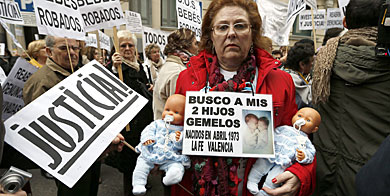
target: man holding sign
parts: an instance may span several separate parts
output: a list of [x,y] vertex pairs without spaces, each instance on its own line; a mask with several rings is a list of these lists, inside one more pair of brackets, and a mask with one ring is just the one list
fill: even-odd
[[[72,74],[72,66],[77,65],[79,58],[79,52],[80,50],[79,41],[72,39],[61,38],[59,37],[48,36],[46,39],[46,50],[48,57],[46,64],[29,78],[26,83],[23,90],[23,98],[26,105],[31,102],[67,77]],[[57,180],[56,181],[58,188],[57,196],[61,196],[77,195],[90,196],[97,195],[98,187],[98,181],[100,174],[100,161],[96,161],[72,188],[69,188],[64,184]],[[119,134],[112,142],[111,148],[117,147],[118,152],[122,150],[123,144],[119,144],[120,140],[124,140],[122,135]],[[68,43],[69,53],[67,51],[67,46],[66,42]]]

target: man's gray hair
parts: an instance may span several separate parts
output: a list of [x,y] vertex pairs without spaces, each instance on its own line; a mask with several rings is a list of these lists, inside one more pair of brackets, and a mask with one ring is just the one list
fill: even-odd
[[48,35],[48,37],[47,35],[45,39],[46,45],[46,47],[51,48],[53,48],[55,44],[55,37],[50,35]]

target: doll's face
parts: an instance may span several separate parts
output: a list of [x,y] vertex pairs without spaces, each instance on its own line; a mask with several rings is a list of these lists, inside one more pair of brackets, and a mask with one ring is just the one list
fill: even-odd
[[292,119],[292,122],[293,124],[298,120],[302,118],[305,120],[305,125],[303,125],[300,130],[308,134],[313,133],[317,131],[321,120],[320,114],[315,110],[311,108],[302,108],[296,113]]
[[268,130],[268,124],[265,124],[267,123],[261,120],[259,120],[258,123],[258,129],[261,130]]
[[249,118],[247,122],[247,127],[248,125],[249,129],[254,130],[257,128],[258,124],[258,120],[254,118]]
[[170,96],[167,101],[165,105],[164,110],[162,114],[162,119],[164,119],[166,115],[170,115],[174,117],[174,119],[171,123],[171,124],[178,125],[183,125],[184,119],[185,101],[185,97],[182,95],[175,94],[171,96]]

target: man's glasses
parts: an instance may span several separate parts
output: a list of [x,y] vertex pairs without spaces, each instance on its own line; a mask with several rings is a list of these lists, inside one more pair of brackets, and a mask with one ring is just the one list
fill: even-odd
[[[233,31],[237,34],[245,34],[249,32],[249,30],[253,27],[249,24],[247,23],[240,23],[242,22],[233,24]],[[216,35],[226,35],[228,32],[231,26],[232,25],[226,24],[216,24],[212,29]]]
[[132,44],[121,44],[120,47],[123,48],[130,47],[128,48],[132,48],[136,45]]
[[[75,52],[79,52],[80,51],[80,47],[78,46],[69,46],[69,51],[71,49]],[[63,46],[56,47],[60,50],[63,51],[67,51],[67,46],[65,45]]]

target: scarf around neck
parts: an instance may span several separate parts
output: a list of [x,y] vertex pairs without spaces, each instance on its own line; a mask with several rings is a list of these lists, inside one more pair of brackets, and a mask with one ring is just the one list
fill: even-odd
[[134,61],[132,62],[126,59],[122,58],[123,63],[130,67],[134,69],[138,72],[140,71],[140,67],[137,61]]
[[312,88],[313,98],[312,100],[313,104],[326,103],[330,95],[330,83],[332,72],[332,70],[336,56],[339,44],[345,44],[349,41],[354,39],[359,38],[363,39],[369,42],[376,42],[377,31],[377,27],[363,27],[365,28],[351,29],[341,37],[333,38],[329,40],[325,46],[321,48],[316,58],[315,65],[313,69],[313,81]]

